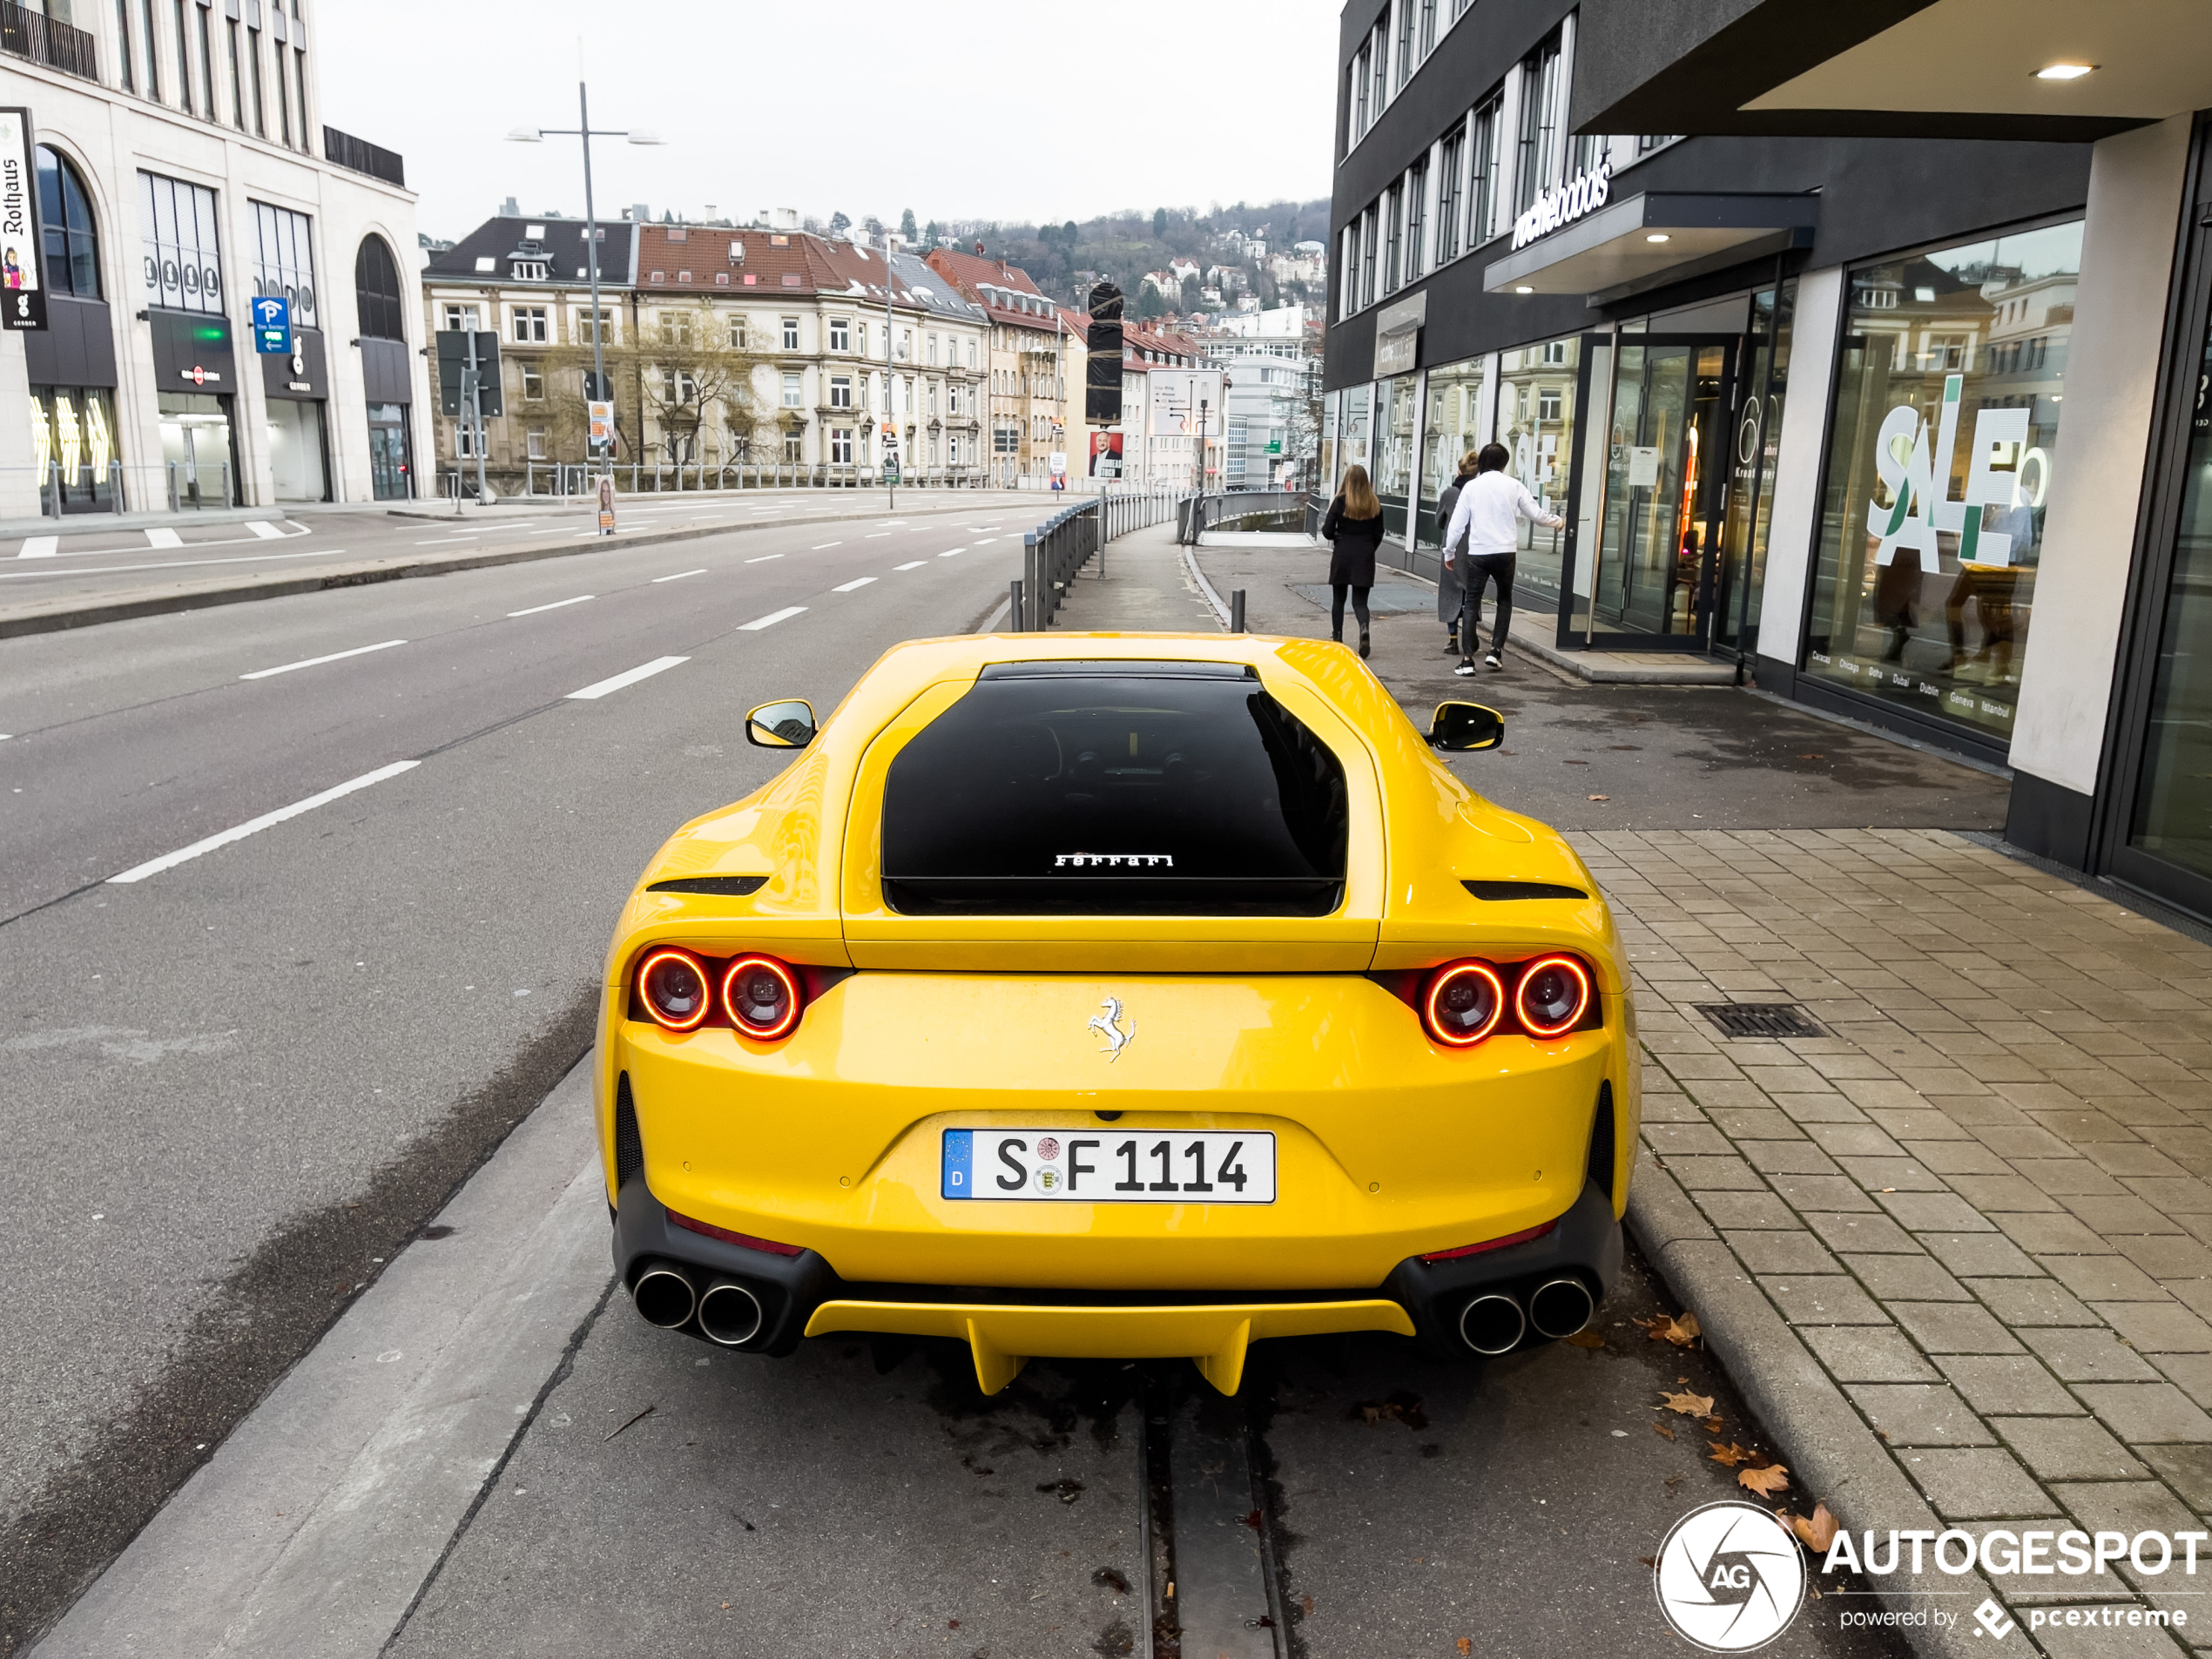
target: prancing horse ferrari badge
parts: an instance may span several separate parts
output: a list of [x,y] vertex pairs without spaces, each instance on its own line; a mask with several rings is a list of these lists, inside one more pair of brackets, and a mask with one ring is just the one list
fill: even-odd
[[1123,1016],[1123,1005],[1118,998],[1108,997],[1103,1004],[1105,1013],[1092,1017],[1088,1023],[1088,1028],[1105,1038],[1109,1046],[1098,1051],[1109,1055],[1109,1063],[1116,1060],[1134,1036],[1134,1021],[1130,1020],[1126,1033],[1117,1028]]

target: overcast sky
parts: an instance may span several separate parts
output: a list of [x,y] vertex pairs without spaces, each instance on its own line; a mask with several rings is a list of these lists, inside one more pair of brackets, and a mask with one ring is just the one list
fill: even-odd
[[666,147],[594,143],[596,198],[604,217],[641,199],[660,212],[745,218],[764,207],[896,219],[1080,219],[1116,209],[1316,198],[1329,192],[1337,0],[1124,0],[1108,12],[1073,4],[766,4],[759,0],[666,0],[624,7],[574,0],[323,0],[316,39],[326,119],[334,126],[402,153],[424,232],[458,238],[514,195],[524,212],[583,212],[580,152],[573,138],[524,145],[502,141],[515,126],[576,126],[580,36],[595,126],[651,128]]

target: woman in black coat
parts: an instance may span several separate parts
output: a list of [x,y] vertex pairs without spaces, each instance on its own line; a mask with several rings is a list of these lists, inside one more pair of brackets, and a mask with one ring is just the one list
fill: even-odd
[[1382,510],[1365,467],[1355,464],[1346,470],[1341,489],[1331,503],[1319,533],[1332,544],[1329,577],[1332,595],[1332,639],[1342,642],[1345,600],[1348,590],[1359,631],[1359,651],[1363,659],[1370,651],[1370,617],[1367,599],[1374,581],[1375,557],[1383,533]]

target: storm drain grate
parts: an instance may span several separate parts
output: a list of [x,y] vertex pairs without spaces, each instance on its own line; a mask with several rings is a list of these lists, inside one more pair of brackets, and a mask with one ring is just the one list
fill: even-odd
[[1791,1038],[1824,1037],[1829,1034],[1812,1022],[1797,1004],[1731,1003],[1720,1005],[1696,1005],[1695,1009],[1727,1035],[1733,1037],[1777,1037]]

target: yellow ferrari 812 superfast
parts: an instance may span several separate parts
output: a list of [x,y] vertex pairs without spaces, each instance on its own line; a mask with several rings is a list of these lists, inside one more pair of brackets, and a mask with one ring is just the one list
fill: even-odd
[[986,1393],[1003,1388],[1029,1357],[1190,1357],[1223,1393],[1236,1391],[1251,1340],[1321,1332],[1393,1332],[1455,1353],[1495,1355],[1581,1330],[1615,1275],[1639,1116],[1637,1054],[1622,942],[1589,872],[1560,834],[1472,793],[1434,752],[1495,746],[1503,721],[1477,705],[1444,704],[1424,734],[1359,658],[1336,644],[1242,636],[1014,635],[917,640],[887,652],[820,725],[803,701],[752,710],[747,736],[793,759],[765,787],[682,827],[658,853],[624,907],[606,962],[595,1090],[617,1271],[644,1318],[732,1350],[777,1356],[826,1332],[905,1333],[965,1342]]

